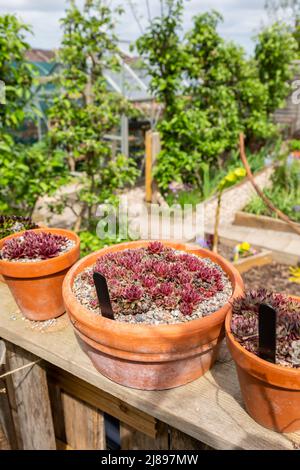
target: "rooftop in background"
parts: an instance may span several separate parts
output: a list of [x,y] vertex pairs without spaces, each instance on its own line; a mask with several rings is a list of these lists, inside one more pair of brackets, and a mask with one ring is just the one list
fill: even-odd
[[26,58],[28,61],[35,62],[44,62],[49,63],[49,62],[54,60],[55,56],[55,52],[54,50],[36,49],[32,49],[26,52]]

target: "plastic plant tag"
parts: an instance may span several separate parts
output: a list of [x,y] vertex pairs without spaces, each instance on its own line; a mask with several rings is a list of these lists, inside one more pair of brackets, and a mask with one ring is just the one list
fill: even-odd
[[276,363],[276,326],[277,314],[276,310],[267,304],[261,304],[259,308],[259,357],[272,363]]
[[109,292],[106,279],[104,276],[97,272],[93,273],[93,278],[96,289],[98,299],[102,316],[106,318],[113,319],[114,321],[114,316],[111,304]]

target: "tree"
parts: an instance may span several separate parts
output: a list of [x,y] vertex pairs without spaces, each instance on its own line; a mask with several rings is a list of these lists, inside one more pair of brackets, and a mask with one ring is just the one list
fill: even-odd
[[6,102],[5,106],[0,104],[0,125],[2,132],[17,128],[24,120],[26,111],[28,111],[28,107],[34,75],[34,67],[26,61],[24,56],[29,47],[28,43],[25,40],[25,34],[31,31],[29,26],[20,21],[13,15],[0,15],[0,78],[5,84]]
[[[62,149],[67,155],[72,171],[79,160],[81,166],[80,189],[77,195],[78,211],[75,204],[65,196],[63,202],[72,209],[77,218],[75,226],[76,230],[93,228],[97,205],[113,199],[115,190],[133,182],[137,174],[133,161],[119,154],[114,161],[111,156],[111,146],[104,136],[119,124],[120,114],[129,112],[129,105],[123,98],[108,90],[103,71],[108,68],[117,69],[116,55],[118,51],[111,10],[103,0],[86,0],[83,9],[79,9],[74,0],[70,4],[62,21],[63,35],[62,45],[59,54],[59,60],[62,65],[62,70],[59,79],[59,92],[50,111],[51,126],[50,135],[52,149]],[[118,9],[113,12],[118,14],[122,11]]]
[[226,157],[237,145],[238,136],[241,131],[246,133],[251,144],[263,142],[275,133],[275,127],[269,119],[267,107],[268,98],[267,87],[261,82],[256,62],[252,59],[248,59],[243,49],[231,42],[226,42],[216,30],[222,18],[218,12],[207,13],[196,16],[192,27],[182,38],[180,34],[182,23],[182,2],[172,2],[174,8],[170,10],[171,17],[166,18],[162,16],[155,19],[146,32],[137,42],[138,50],[143,56],[147,68],[152,77],[151,86],[154,93],[164,105],[164,111],[161,119],[157,126],[162,138],[162,150],[157,159],[156,177],[162,190],[167,190],[170,182],[177,181],[196,185],[205,197],[205,182],[218,168],[226,166]]
[[291,90],[289,82],[293,77],[292,61],[297,58],[297,45],[296,41],[286,25],[278,23],[274,23],[273,25],[264,29],[258,36],[258,41],[255,50],[255,58],[259,73],[260,81],[266,85],[267,89],[267,110],[268,114],[272,113],[277,109],[282,107]]
[[167,3],[167,11],[160,16],[153,18],[146,31],[136,42],[136,46],[139,53],[144,58],[146,67],[151,77],[150,89],[160,103],[164,104],[164,112],[166,117],[171,117],[177,106],[178,97],[183,90],[182,83],[182,73],[185,63],[188,58],[179,35],[182,28],[183,0],[169,0]]
[[30,27],[20,21],[13,15],[1,15],[0,20],[0,78],[5,84],[6,99],[5,104],[0,105],[0,212],[5,213],[12,213],[27,216],[32,215],[36,203],[39,197],[52,192],[58,185],[63,173],[63,161],[60,154],[56,153],[51,155],[47,152],[45,144],[40,144],[30,147],[15,143],[15,133],[27,117],[34,118],[35,110],[31,105],[31,97],[35,74],[35,68],[26,61],[25,55],[30,46],[25,40],[25,34],[30,32]]
[[283,23],[287,24],[295,39],[297,43],[299,52],[300,48],[300,0],[266,0],[265,7],[268,13],[275,22]]

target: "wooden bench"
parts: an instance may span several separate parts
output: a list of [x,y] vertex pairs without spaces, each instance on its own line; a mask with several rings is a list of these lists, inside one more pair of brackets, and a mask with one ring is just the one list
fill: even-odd
[[18,370],[0,380],[0,422],[4,435],[0,436],[0,446],[21,449],[107,449],[105,418],[107,414],[119,420],[121,449],[195,450],[200,449],[300,449],[300,433],[281,435],[267,430],[256,424],[243,409],[235,368],[225,347],[220,360],[210,372],[195,382],[172,390],[153,392],[130,389],[111,382],[96,371],[85,354],[80,349],[66,315],[47,326],[26,320],[22,317],[6,286],[0,283],[0,375],[13,370]]

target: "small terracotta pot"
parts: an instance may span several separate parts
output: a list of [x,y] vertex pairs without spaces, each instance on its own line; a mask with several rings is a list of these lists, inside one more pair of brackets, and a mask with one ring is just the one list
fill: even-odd
[[[72,291],[72,287],[75,277],[86,268],[94,264],[97,258],[111,252],[127,249],[144,247],[148,245],[149,241],[139,241],[116,245],[105,248],[82,259],[70,270],[65,279],[63,286],[63,295],[67,311],[81,345],[92,361],[95,367],[105,376],[116,382],[129,387],[148,390],[157,390],[171,388],[185,384],[198,378],[211,368],[216,359],[220,343],[224,336],[224,319],[231,307],[230,303],[226,303],[219,311],[204,318],[185,323],[169,325],[154,325],[128,324],[105,318],[90,311],[79,303]],[[233,297],[241,296],[243,289],[243,282],[238,272],[229,263],[219,256],[203,249],[197,249],[190,245],[162,241],[165,245],[180,250],[187,251],[201,257],[207,257],[219,264],[228,275],[233,285]]]
[[[58,317],[65,312],[62,294],[62,284],[65,276],[70,267],[78,260],[80,252],[80,242],[79,238],[75,233],[62,229],[48,228],[46,229],[34,229],[33,232],[45,232],[65,236],[70,239],[75,241],[75,245],[69,251],[51,259],[35,262],[12,262],[0,259],[0,271],[22,313],[31,320],[40,321]],[[7,239],[18,237],[25,232],[21,232],[10,235],[0,241],[0,250]]]
[[269,429],[282,433],[296,432],[300,430],[300,370],[292,368],[284,367],[270,363],[249,352],[236,341],[231,331],[231,311],[226,317],[226,337],[228,347],[235,362],[242,394],[246,409],[250,416],[261,425]]
[[[5,283],[5,281],[2,275],[0,273],[0,283]],[[43,228],[47,227],[41,224],[37,224],[37,227]],[[4,238],[0,238],[0,243],[1,241],[1,240]]]

